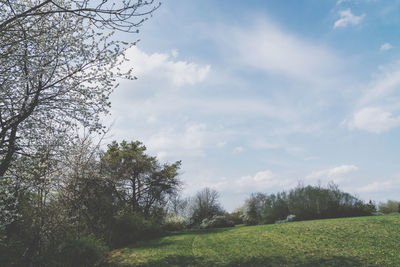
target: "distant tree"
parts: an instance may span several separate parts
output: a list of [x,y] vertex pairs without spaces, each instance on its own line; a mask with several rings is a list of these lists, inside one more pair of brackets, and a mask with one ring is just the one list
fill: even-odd
[[243,212],[242,217],[243,222],[247,225],[254,225],[259,223],[260,221],[260,214],[257,208],[257,202],[255,198],[250,197],[245,203],[242,212]]
[[380,203],[378,208],[380,212],[387,214],[396,212],[400,212],[400,203],[399,201],[389,200],[385,203]]
[[186,215],[188,208],[190,200],[189,198],[183,198],[179,195],[172,195],[169,200],[167,208],[168,212],[173,215],[178,216],[187,217]]
[[190,221],[191,225],[199,225],[205,219],[211,219],[214,215],[223,215],[223,210],[219,202],[219,193],[215,190],[207,187],[197,193],[190,201],[189,207],[190,209]]
[[116,141],[110,144],[102,160],[102,172],[112,180],[118,193],[120,199],[126,202],[131,212],[136,213],[141,213],[144,217],[154,216],[166,206],[170,197],[176,195],[180,189],[181,183],[178,178],[181,161],[170,164],[160,164],[156,158],[145,154],[146,148],[140,141],[130,142],[122,141],[119,145]]
[[288,192],[282,192],[275,194],[266,195],[261,193],[253,194],[245,202],[242,209],[242,216],[243,222],[249,225],[264,223],[274,223],[278,221],[284,221],[290,214],[293,220],[303,220],[345,217],[373,215],[371,214],[377,210],[373,202],[365,203],[349,193],[342,192],[337,185],[331,184],[325,188],[320,186],[306,186],[300,185]]
[[326,188],[318,186],[299,186],[288,193],[288,205],[290,213],[296,215],[296,220],[303,220],[325,218],[347,217],[356,216],[371,215],[372,210],[370,206],[351,194],[339,190],[338,186],[334,184],[331,184]]
[[285,192],[283,192],[276,194],[272,194],[266,197],[265,203],[261,213],[261,221],[264,223],[274,223],[278,220],[281,220],[285,218],[290,214],[289,211],[288,205],[287,196]]
[[243,220],[242,216],[243,212],[243,206],[239,206],[241,207],[236,208],[233,212],[226,214],[227,219],[234,222],[235,225],[244,223]]

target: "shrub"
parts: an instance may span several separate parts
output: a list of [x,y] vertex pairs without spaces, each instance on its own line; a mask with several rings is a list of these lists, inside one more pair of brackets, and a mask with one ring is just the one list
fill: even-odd
[[65,241],[59,246],[58,251],[58,256],[57,260],[61,263],[57,266],[78,266],[87,267],[99,265],[105,258],[107,254],[108,248],[105,243],[101,241],[96,239],[92,236],[86,236],[76,239],[72,239]]
[[163,230],[168,231],[176,231],[185,229],[187,226],[187,221],[181,216],[169,216],[165,221],[163,225]]
[[274,223],[282,223],[291,222],[295,220],[296,216],[297,215],[290,214],[292,215],[288,215],[286,218],[286,219],[282,220],[278,220]]
[[200,225],[200,228],[203,229],[215,228],[232,227],[235,225],[233,221],[228,220],[225,216],[220,216],[216,215],[218,216],[214,216],[210,219],[204,219]]
[[236,210],[231,213],[228,213],[225,215],[227,219],[233,222],[234,222],[235,225],[239,224],[243,224],[244,223],[242,217],[242,213],[243,209],[241,208],[237,208]]
[[385,214],[395,213],[396,212],[400,212],[400,202],[391,200],[389,200],[385,203],[381,203],[379,206],[379,211]]
[[134,243],[138,241],[148,239],[160,235],[162,232],[162,228],[161,224],[154,219],[146,219],[140,215],[127,213],[116,218],[114,224],[111,234],[110,240],[110,244],[114,247],[120,247],[128,245]]

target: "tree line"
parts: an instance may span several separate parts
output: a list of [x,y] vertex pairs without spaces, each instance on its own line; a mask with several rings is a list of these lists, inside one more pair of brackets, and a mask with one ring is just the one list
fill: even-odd
[[309,185],[307,186],[300,185],[288,192],[283,191],[275,194],[267,194],[259,193],[253,194],[246,201],[241,210],[243,222],[249,225],[267,223],[273,223],[288,220],[305,220],[334,218],[364,216],[372,215],[376,210],[375,204],[371,201],[367,203],[348,193],[341,191],[336,184],[330,184],[326,187]]
[[171,209],[172,213],[181,217],[185,227],[194,228],[204,228],[227,227],[242,224],[250,225],[279,223],[291,221],[298,221],[320,219],[351,217],[377,215],[385,213],[399,212],[400,203],[392,200],[385,203],[381,203],[378,207],[373,201],[365,202],[354,196],[339,189],[337,185],[330,183],[326,187],[309,185],[305,186],[301,184],[289,191],[284,191],[276,193],[252,193],[248,199],[239,207],[230,213],[226,212],[221,206],[218,201],[219,195],[217,191],[209,188],[205,188],[197,193],[194,197],[190,197],[183,199],[174,199],[175,207],[179,207],[179,209]]

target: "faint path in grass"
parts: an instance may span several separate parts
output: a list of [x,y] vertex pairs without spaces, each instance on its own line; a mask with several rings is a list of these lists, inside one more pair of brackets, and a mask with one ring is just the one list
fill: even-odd
[[197,257],[198,256],[196,252],[196,248],[195,244],[199,237],[199,235],[195,235],[193,238],[191,246],[192,250],[193,261],[191,265],[189,266],[197,266],[196,262],[197,263],[198,262]]
[[296,267],[319,266],[335,266],[339,267],[352,266],[400,266],[400,227],[400,215],[387,215],[383,216],[308,221],[274,225],[241,226],[228,229],[195,230],[178,232],[161,238],[144,242],[128,248],[123,248],[112,252],[109,261],[119,267],[144,266],[148,267],[163,266],[219,266],[223,267],[234,266],[291,266]]

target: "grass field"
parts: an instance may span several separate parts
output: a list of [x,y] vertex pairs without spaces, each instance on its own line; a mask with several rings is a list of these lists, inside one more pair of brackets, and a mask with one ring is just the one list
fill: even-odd
[[385,215],[387,216],[366,217],[295,222],[283,224],[252,226],[239,226],[232,228],[181,232],[125,248],[112,251],[108,261],[110,266],[400,266],[400,215]]

